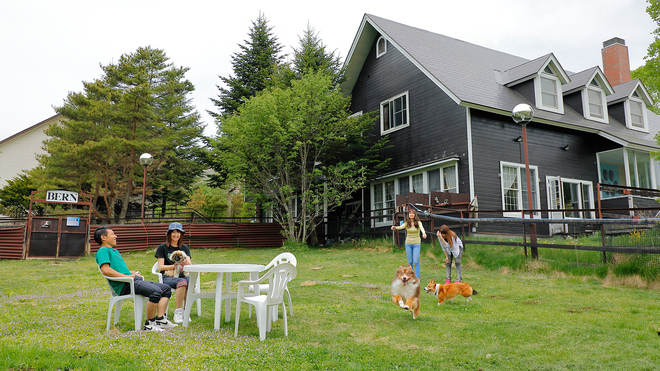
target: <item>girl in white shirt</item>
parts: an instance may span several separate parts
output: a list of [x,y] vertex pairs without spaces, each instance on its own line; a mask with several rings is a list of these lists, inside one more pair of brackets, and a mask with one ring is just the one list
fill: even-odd
[[462,282],[462,274],[461,259],[464,251],[464,247],[462,242],[455,232],[450,230],[447,225],[442,225],[438,231],[437,236],[439,240],[446,257],[446,280],[445,284],[451,283],[451,273],[452,259],[455,259],[455,262],[457,270],[457,279],[455,282]]

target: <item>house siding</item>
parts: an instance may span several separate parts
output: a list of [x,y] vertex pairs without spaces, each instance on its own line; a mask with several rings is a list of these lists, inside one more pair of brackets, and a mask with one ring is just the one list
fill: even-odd
[[621,102],[608,106],[608,111],[609,115],[624,125],[626,125],[625,113],[624,104],[625,103]]
[[[467,140],[466,117],[466,109],[459,106],[449,97],[443,91],[392,45],[388,45],[388,53],[376,59],[374,43],[353,91],[352,112],[361,111],[366,112],[379,111],[381,102],[408,91],[409,111],[409,126],[388,134],[391,147],[384,155],[392,158],[390,172],[398,171],[454,156],[460,157],[459,166],[459,179],[467,178],[467,157],[466,144]],[[379,115],[371,132],[380,138],[380,120]],[[467,188],[463,189],[465,183],[461,182],[459,192],[467,192]]]
[[532,102],[532,105],[536,106],[535,93],[534,79],[531,79],[516,85],[512,87],[513,89],[530,102]]
[[584,115],[584,111],[582,99],[582,93],[583,92],[580,91],[567,95],[563,97],[564,104],[568,106],[577,112],[583,115]]
[[[546,182],[546,176],[554,176],[592,182],[595,200],[595,187],[598,180],[598,173],[595,153],[612,148],[612,143],[596,135],[571,131],[567,129],[546,127],[532,122],[526,127],[529,158],[529,165],[538,167],[540,200],[541,209],[548,209]],[[475,193],[479,198],[480,210],[503,210],[500,171],[500,162],[525,163],[523,142],[515,142],[514,139],[521,135],[521,126],[516,124],[508,117],[475,110],[472,111],[473,166],[474,170]],[[483,232],[520,233],[522,226],[508,225],[503,231],[501,226],[495,227],[480,223],[479,230]],[[496,214],[482,213],[484,217],[502,217]],[[538,234],[548,234],[548,230],[538,230]],[[565,145],[571,146],[568,151],[562,150]],[[543,213],[542,217],[547,217],[547,213]]]

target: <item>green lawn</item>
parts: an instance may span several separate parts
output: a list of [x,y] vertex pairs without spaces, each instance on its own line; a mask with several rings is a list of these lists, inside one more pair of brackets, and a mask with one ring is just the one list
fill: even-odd
[[[213,299],[202,299],[203,314],[201,318],[193,311],[191,326],[158,333],[132,332],[132,303],[123,308],[118,327],[106,332],[105,327],[109,293],[98,272],[93,256],[71,261],[0,261],[0,270],[6,273],[0,286],[0,369],[31,370],[383,370],[660,370],[660,292],[652,289],[613,285],[595,275],[577,277],[530,265],[517,269],[485,266],[470,256],[486,259],[482,251],[493,248],[469,245],[464,264],[464,279],[480,293],[467,303],[463,297],[439,306],[432,294],[423,294],[421,313],[417,320],[390,301],[390,283],[397,267],[407,261],[403,250],[392,251],[386,242],[355,246],[348,245],[330,249],[292,248],[298,260],[298,277],[289,285],[294,304],[294,316],[289,317],[289,337],[284,337],[281,320],[275,323],[265,342],[259,342],[255,318],[248,319],[245,305],[238,337],[233,337],[234,322],[223,322],[219,331],[213,331]],[[267,263],[283,249],[192,249],[195,263]],[[424,287],[430,278],[444,279],[444,260],[441,251],[425,246],[422,255],[422,282]],[[155,259],[153,250],[124,255],[130,269],[148,273]],[[214,276],[202,274],[202,288],[214,288]]]

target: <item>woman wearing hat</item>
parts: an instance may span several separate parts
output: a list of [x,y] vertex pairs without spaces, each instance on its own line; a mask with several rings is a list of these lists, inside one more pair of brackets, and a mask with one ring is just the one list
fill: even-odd
[[163,275],[163,283],[169,285],[171,288],[176,290],[176,308],[173,319],[175,323],[182,323],[184,311],[183,304],[187,294],[187,289],[189,281],[188,277],[182,278],[166,276],[165,272],[176,269],[176,263],[170,259],[173,252],[179,250],[184,252],[188,257],[181,265],[191,265],[191,255],[189,247],[182,243],[182,238],[185,233],[180,222],[172,222],[169,226],[166,236],[166,243],[161,244],[156,251],[155,256],[158,260],[159,269]]

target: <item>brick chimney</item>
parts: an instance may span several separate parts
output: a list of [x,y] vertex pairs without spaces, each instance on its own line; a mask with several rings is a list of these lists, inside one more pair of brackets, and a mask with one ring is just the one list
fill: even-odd
[[616,37],[603,42],[602,57],[604,73],[610,84],[614,86],[631,80],[631,76],[629,60],[628,49],[623,39]]

